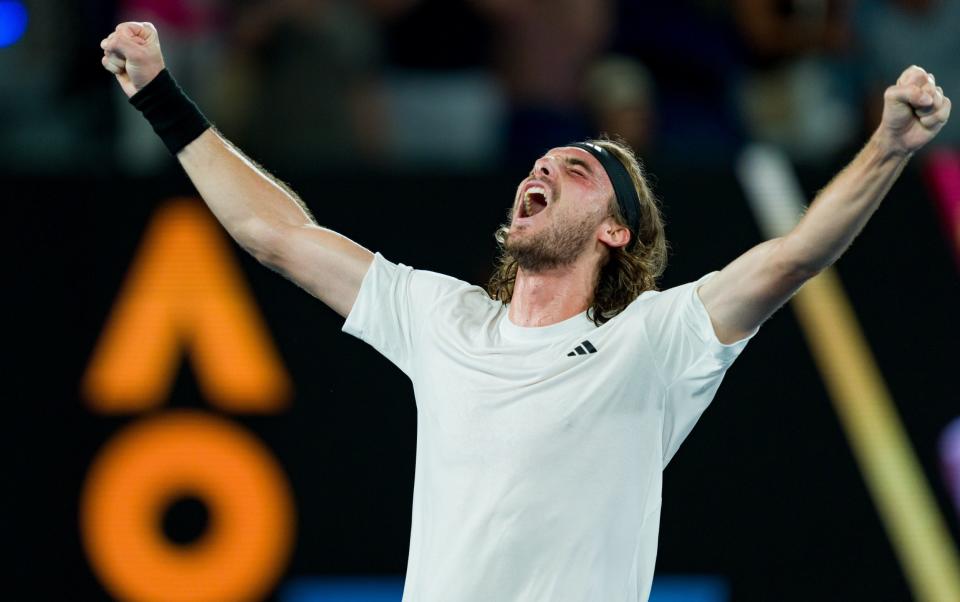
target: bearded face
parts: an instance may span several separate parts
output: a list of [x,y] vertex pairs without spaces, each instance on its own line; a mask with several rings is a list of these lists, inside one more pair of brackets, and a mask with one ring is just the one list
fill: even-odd
[[588,214],[579,216],[571,216],[567,219],[561,219],[561,216],[536,230],[514,225],[504,241],[504,247],[517,261],[520,268],[529,273],[541,272],[570,265],[577,259],[594,237],[595,229],[599,222],[597,216]]
[[597,240],[598,228],[603,220],[612,216],[612,189],[609,180],[598,161],[583,149],[563,147],[552,150],[536,161],[534,168],[518,188],[509,225],[503,240],[505,250],[516,259],[520,268],[529,273],[540,272],[570,265],[591,249],[591,244]]

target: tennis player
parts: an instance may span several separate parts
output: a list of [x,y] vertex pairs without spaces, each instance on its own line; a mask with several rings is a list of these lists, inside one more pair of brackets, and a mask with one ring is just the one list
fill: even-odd
[[647,600],[653,577],[661,506],[661,473],[715,394],[726,371],[764,321],[812,277],[837,260],[869,219],[913,153],[930,141],[948,120],[951,104],[930,73],[911,65],[885,93],[882,123],[853,161],[823,189],[791,233],[758,245],[718,271],[678,287],[658,292],[655,282],[665,267],[665,238],[658,209],[630,148],[605,139],[554,148],[539,158],[516,191],[510,221],[498,232],[504,254],[487,291],[453,278],[396,264],[317,224],[296,195],[225,140],[187,98],[164,67],[157,31],[148,23],[127,22],[102,41],[103,63],[179,161],[207,204],[235,240],[261,262],[286,276],[346,318],[343,330],[366,341],[407,374],[413,383],[418,413],[416,467],[409,557],[403,600],[419,602],[595,601],[610,602]]

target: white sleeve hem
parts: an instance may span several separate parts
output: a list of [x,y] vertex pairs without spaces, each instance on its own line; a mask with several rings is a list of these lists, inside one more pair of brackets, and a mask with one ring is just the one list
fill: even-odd
[[690,291],[693,298],[688,306],[692,312],[689,316],[693,325],[697,329],[704,341],[708,344],[713,355],[724,363],[730,363],[737,357],[746,345],[756,334],[759,330],[759,325],[750,333],[738,340],[731,343],[722,343],[719,339],[712,323],[710,316],[697,291],[707,281],[718,272],[714,271],[702,277],[694,283]]
[[378,263],[386,261],[379,252],[374,254],[374,258],[363,278],[356,298],[342,326],[341,331],[363,340],[363,325],[366,321],[365,311],[368,305],[365,301],[366,296],[370,294],[370,290],[375,288],[377,275],[379,266]]

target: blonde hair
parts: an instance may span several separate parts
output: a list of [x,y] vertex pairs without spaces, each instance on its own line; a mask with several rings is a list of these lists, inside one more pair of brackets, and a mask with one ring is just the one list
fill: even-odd
[[[604,137],[587,142],[602,147],[619,159],[626,168],[637,191],[640,203],[638,232],[632,233],[637,239],[622,247],[610,247],[606,260],[601,264],[588,315],[599,326],[621,312],[644,291],[657,290],[657,280],[665,270],[668,248],[659,203],[650,190],[641,164],[628,144],[621,140]],[[488,283],[487,292],[492,298],[508,304],[512,299],[518,267],[517,259],[507,250],[505,245],[510,226],[504,225],[494,234],[500,249],[499,261]],[[619,224],[627,226],[616,200],[611,195],[610,214]]]

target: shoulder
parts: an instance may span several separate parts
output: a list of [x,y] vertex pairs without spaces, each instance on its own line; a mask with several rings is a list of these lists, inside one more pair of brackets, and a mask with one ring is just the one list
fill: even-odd
[[696,290],[718,272],[714,271],[706,274],[696,280],[690,281],[662,290],[650,290],[643,293],[627,306],[623,313],[640,313],[654,311],[661,308],[667,309],[684,305],[696,305]]
[[387,287],[402,293],[420,305],[435,305],[441,302],[449,302],[455,299],[465,302],[469,301],[475,304],[479,302],[498,303],[493,301],[482,288],[451,276],[428,270],[419,269],[400,263],[395,263],[383,257],[380,253],[376,253],[367,277],[371,280],[371,288],[380,289]]
[[692,328],[699,331],[704,322],[710,323],[696,289],[718,272],[711,272],[695,280],[687,282],[662,290],[652,290],[644,292],[626,307],[622,312],[607,323],[618,323],[623,328],[640,328],[655,337],[683,327]]

